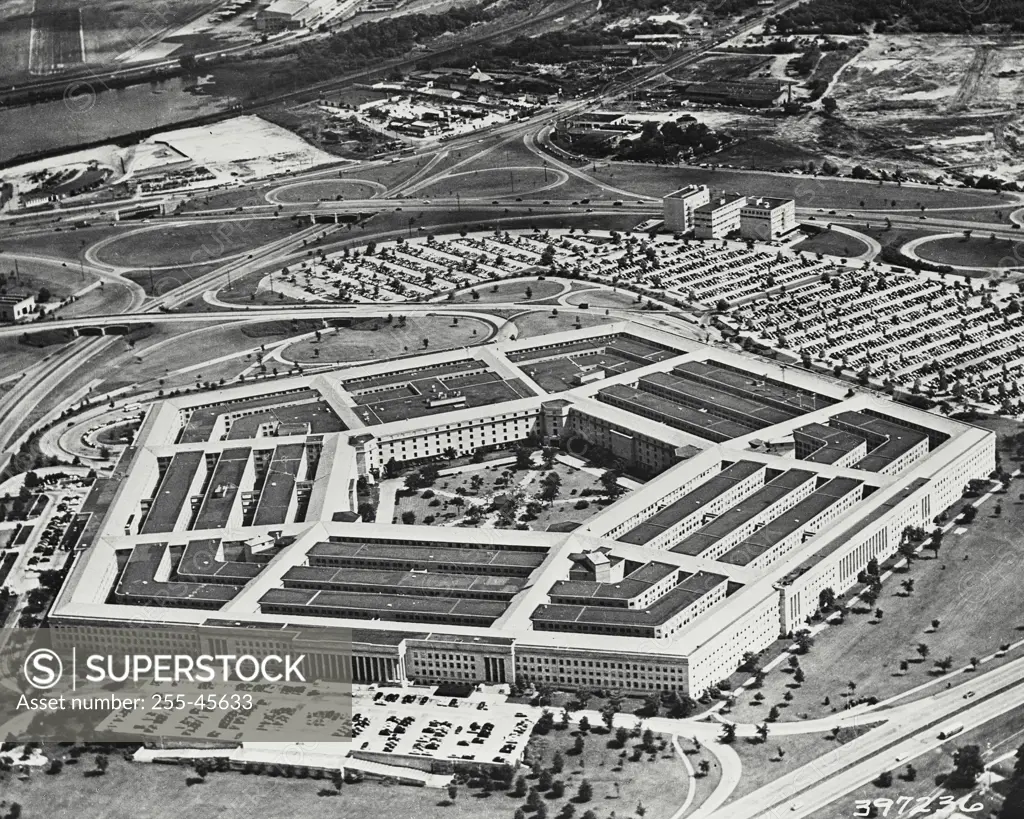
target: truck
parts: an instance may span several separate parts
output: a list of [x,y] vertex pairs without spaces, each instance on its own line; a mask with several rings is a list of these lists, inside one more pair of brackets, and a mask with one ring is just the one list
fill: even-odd
[[955,722],[943,727],[943,729],[939,731],[938,738],[944,740],[949,738],[963,731],[964,727],[963,722]]

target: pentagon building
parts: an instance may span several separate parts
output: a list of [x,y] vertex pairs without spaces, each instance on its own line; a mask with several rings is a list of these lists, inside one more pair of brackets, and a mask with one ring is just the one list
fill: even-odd
[[[696,696],[737,669],[744,651],[761,649],[804,625],[824,589],[845,592],[872,558],[883,559],[896,552],[905,526],[927,526],[960,496],[964,484],[995,469],[993,433],[907,407],[808,371],[709,347],[640,324],[621,323],[193,394],[151,404],[136,443],[124,452],[111,477],[98,480],[74,525],[76,556],[49,621],[101,643],[120,627],[215,624],[311,629],[328,624],[352,630],[351,655],[320,659],[356,682],[407,679],[424,682],[505,682],[517,677],[556,686],[617,688],[631,693],[670,688]],[[525,441],[614,458],[643,483],[569,532],[408,525],[362,522],[357,514],[357,482],[378,479],[384,468],[507,447]]]

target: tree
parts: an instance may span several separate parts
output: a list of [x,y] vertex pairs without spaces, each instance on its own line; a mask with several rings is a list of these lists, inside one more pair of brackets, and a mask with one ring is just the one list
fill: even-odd
[[457,785],[452,784],[447,787],[447,795],[450,802],[454,803],[456,800],[459,792]]
[[912,782],[916,780],[917,774],[916,770],[912,764],[907,764],[905,771],[903,775],[903,779],[908,782]]
[[774,722],[778,720],[780,715],[780,711],[777,705],[773,705],[769,712],[767,718],[767,722]]
[[985,770],[985,766],[980,747],[975,744],[958,747],[953,756],[954,764],[954,769],[944,783],[952,789],[965,788],[971,788],[976,784],[978,776]]
[[565,792],[565,783],[561,780],[556,780],[551,784],[550,795],[554,798],[559,799],[563,797]]
[[550,791],[554,780],[551,771],[545,769],[541,771],[537,781],[538,789],[544,792]]
[[624,490],[618,482],[620,476],[617,470],[609,469],[602,474],[599,480],[606,494],[613,497],[618,497]]
[[882,771],[874,781],[875,785],[880,788],[886,788],[891,787],[893,780],[893,774],[889,771]]
[[583,753],[585,743],[583,737],[578,734],[575,738],[574,745],[572,750],[573,754],[578,756]]
[[764,723],[757,727],[756,731],[758,736],[761,743],[766,743],[769,735],[769,727],[767,723]]
[[735,742],[737,729],[735,724],[731,723],[724,723],[722,727],[722,731],[719,737],[719,741],[724,744],[731,744]]
[[527,784],[524,776],[521,775],[516,778],[513,792],[513,796],[521,798],[527,794]]
[[629,732],[625,727],[619,726],[615,732],[615,738],[614,740],[617,747],[624,748],[629,738]]
[[919,643],[916,648],[917,653],[924,659],[928,657],[929,651],[929,647],[923,643]]
[[562,772],[564,768],[564,759],[561,753],[556,751],[552,759],[551,767],[550,768],[551,772],[556,774]]
[[806,677],[805,673],[802,668],[797,668],[794,673],[794,680],[797,684],[801,684],[805,681]]
[[513,819],[525,819],[525,813],[521,807],[517,807],[513,815]]
[[710,765],[709,761],[705,760],[701,760],[698,766],[698,770],[701,777],[705,777],[709,774],[710,770]]
[[593,796],[593,788],[589,780],[583,779],[579,785],[576,797],[576,801],[582,804],[590,801]]

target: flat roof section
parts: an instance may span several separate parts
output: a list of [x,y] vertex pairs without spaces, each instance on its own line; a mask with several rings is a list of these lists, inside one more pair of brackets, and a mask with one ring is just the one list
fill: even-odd
[[814,423],[796,429],[794,434],[800,434],[820,442],[820,448],[801,459],[808,462],[823,464],[833,464],[865,443],[865,439],[858,435],[821,424]]
[[325,400],[270,410],[242,417],[232,423],[227,436],[229,440],[238,440],[255,438],[260,426],[265,423],[277,422],[280,426],[278,430],[279,435],[310,434],[320,434],[344,431],[348,428]]
[[247,399],[231,402],[223,402],[204,407],[197,407],[191,414],[180,434],[177,443],[204,443],[208,441],[220,416],[229,413],[312,400],[320,397],[319,393],[311,389],[302,389],[288,393],[278,393],[254,399]]
[[252,526],[285,523],[294,490],[296,479],[304,457],[304,444],[288,444],[276,447],[268,471],[260,496]]
[[639,545],[646,544],[682,520],[700,509],[726,492],[736,484],[767,468],[764,464],[748,461],[740,461],[732,464],[693,490],[658,512],[650,518],[619,537],[618,541]]
[[190,602],[198,602],[206,604],[227,603],[236,597],[242,587],[227,584],[193,583],[178,580],[166,581],[156,579],[157,572],[169,548],[165,542],[134,546],[115,588],[115,595],[126,603],[149,600],[158,598],[173,604],[188,607]]
[[220,556],[221,539],[202,539],[191,541],[187,544],[178,563],[177,575],[184,580],[197,583],[208,582],[243,584],[256,577],[262,572],[266,564],[235,561],[229,561]]
[[922,442],[928,441],[928,435],[903,426],[893,421],[859,412],[848,411],[839,413],[831,420],[836,423],[847,425],[867,439],[869,450],[866,457],[854,464],[853,468],[876,472],[881,470],[910,451]]
[[828,542],[812,555],[807,557],[785,578],[781,582],[788,585],[794,579],[805,573],[808,569],[816,565],[829,555],[851,540],[862,531],[901,504],[914,493],[930,482],[926,478],[917,478],[897,492],[889,499],[863,516],[852,526],[842,531],[840,536],[831,538]]
[[[504,613],[507,607],[504,602],[438,597],[295,589],[272,589],[258,600],[261,607],[287,608],[308,615],[411,622],[456,623],[490,625]],[[305,610],[314,608],[327,609],[329,614]]]
[[474,575],[439,572],[413,571],[325,567],[321,566],[296,566],[288,570],[281,579],[285,587],[299,587],[303,583],[314,583],[327,589],[359,591],[370,589],[386,590],[408,594],[446,594],[452,596],[470,596],[475,593],[483,593],[511,598],[524,587],[527,578],[502,575]]
[[791,409],[796,414],[805,414],[837,403],[835,399],[798,387],[786,384],[755,373],[744,371],[714,361],[688,361],[673,367],[673,373],[698,380],[705,379],[717,383],[723,389],[732,389],[753,400],[772,402]]
[[415,369],[409,369],[376,375],[362,376],[344,380],[340,383],[347,390],[357,390],[403,384],[409,382],[458,374],[479,369],[488,369],[488,365],[475,359],[466,359],[461,361]]
[[[712,414],[678,404],[665,398],[624,385],[614,385],[598,391],[598,400],[604,400],[606,396],[622,402],[628,412],[630,406],[649,411],[658,415],[655,420],[685,431],[699,430],[696,434],[715,442],[721,442],[744,436],[758,429],[727,419],[721,418]],[[615,401],[604,401],[615,406]]]
[[188,498],[189,491],[197,471],[205,456],[204,451],[185,451],[174,455],[162,479],[141,531],[141,534],[151,534],[172,531]]
[[793,469],[785,472],[770,481],[763,487],[687,537],[669,551],[696,557],[747,522],[764,512],[783,498],[808,482],[817,480],[817,474],[808,470]]
[[840,477],[831,480],[813,493],[777,518],[769,522],[765,526],[717,559],[721,562],[741,566],[746,565],[762,555],[859,487],[863,487],[863,482],[852,478]]
[[549,604],[539,606],[530,617],[534,623],[550,623],[561,627],[554,630],[563,630],[566,625],[582,625],[585,632],[587,626],[619,626],[637,629],[655,629],[703,597],[720,584],[729,581],[724,575],[701,571],[686,577],[646,609],[613,608],[608,606]]
[[618,582],[612,583],[582,580],[557,581],[550,589],[549,596],[573,604],[577,598],[580,605],[602,605],[619,603],[633,599],[643,594],[652,586],[679,570],[677,566],[658,562],[650,562],[642,566]]
[[703,383],[698,383],[671,373],[654,373],[640,378],[638,387],[645,390],[650,384],[678,394],[683,397],[697,403],[699,407],[706,407],[708,411],[717,414],[722,407],[743,417],[739,421],[756,429],[774,425],[797,417],[800,413],[795,410],[783,410],[750,398],[745,398]]
[[441,547],[433,545],[400,545],[376,543],[350,543],[322,542],[314,545],[307,553],[307,558],[314,564],[319,559],[339,559],[352,563],[381,563],[398,564],[410,567],[459,566],[468,568],[487,569],[490,574],[528,575],[546,559],[546,551],[521,551],[458,547]]
[[205,498],[192,528],[197,529],[211,529],[222,528],[227,524],[251,451],[248,446],[224,450],[220,455],[214,470]]

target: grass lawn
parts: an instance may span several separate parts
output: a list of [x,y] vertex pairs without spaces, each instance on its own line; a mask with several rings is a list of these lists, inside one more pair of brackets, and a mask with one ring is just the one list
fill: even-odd
[[[399,522],[404,512],[413,512],[416,523],[422,523],[430,516],[443,523],[454,524],[465,522],[464,510],[474,504],[488,505],[495,496],[516,487],[523,487],[524,497],[519,514],[525,513],[526,504],[535,499],[542,488],[541,479],[550,472],[558,474],[561,480],[560,491],[550,506],[544,502],[535,519],[524,522],[533,531],[546,531],[552,524],[583,523],[603,510],[607,504],[596,503],[597,496],[589,495],[584,498],[579,494],[584,490],[601,488],[599,480],[588,472],[556,462],[551,469],[511,470],[505,466],[493,466],[440,478],[432,488],[396,498],[394,522]],[[460,495],[465,498],[464,506],[452,505],[452,500]],[[586,507],[576,510],[575,504],[586,499]]]
[[[838,806],[848,807],[851,812],[857,800],[896,798],[903,796],[922,798],[947,793],[958,800],[967,796],[967,805],[984,804],[985,810],[969,812],[973,816],[989,816],[989,810],[1001,806],[1001,800],[991,791],[982,796],[980,789],[949,791],[936,784],[936,778],[949,773],[954,767],[953,754],[960,747],[973,744],[979,745],[986,763],[990,764],[1006,754],[1015,752],[1024,740],[1024,705],[960,735],[936,749],[911,761],[917,775],[912,782],[905,780],[906,764],[893,766],[894,783],[891,788],[881,788],[873,783],[869,783],[845,795],[835,802],[812,815],[813,819],[831,819],[838,815],[847,815],[837,811]],[[1013,758],[996,764],[994,771],[1004,777],[1013,771]]]
[[459,317],[454,325],[451,318],[439,316],[414,316],[409,318],[404,326],[400,326],[397,319],[389,324],[385,318],[354,320],[351,327],[341,327],[323,331],[319,342],[314,338],[303,339],[287,346],[281,356],[287,360],[304,363],[348,362],[391,359],[407,353],[412,354],[422,352],[422,338],[432,339],[431,352],[484,343],[492,333],[491,325],[481,320]]
[[[799,686],[780,668],[769,673],[761,690],[765,698],[760,705],[753,702],[757,689],[743,693],[733,708],[732,718],[742,722],[762,722],[773,704],[781,705],[781,720],[798,719],[802,713],[816,718],[842,708],[850,695],[848,681],[856,682],[855,698],[875,696],[881,700],[935,679],[934,661],[950,655],[955,669],[967,664],[972,656],[982,657],[1024,637],[1024,596],[1019,595],[1018,582],[1021,569],[1020,529],[1024,523],[1024,504],[1017,500],[1024,484],[1017,480],[1006,495],[997,495],[979,508],[976,520],[961,534],[947,533],[936,560],[928,550],[908,574],[895,573],[884,585],[881,596],[869,614],[849,613],[844,624],[824,630],[808,654],[798,659],[807,679]],[[901,587],[902,580],[914,579],[913,593],[907,595]],[[922,643],[928,646],[928,658],[922,661],[915,648]],[[906,673],[899,670],[901,659],[910,661]],[[997,502],[1002,504],[1002,516],[993,516]],[[874,615],[875,607],[884,611],[880,622]],[[938,630],[930,628],[932,619],[941,621]],[[986,669],[1002,660],[996,659],[980,667]],[[783,701],[787,691],[793,694],[792,702]]]
[[578,291],[567,297],[566,302],[572,305],[586,304],[591,308],[606,308],[639,309],[641,303],[637,302],[635,295],[627,291],[612,290],[603,288],[597,288],[592,290]]
[[654,196],[661,196],[688,184],[706,184],[713,188],[774,197],[795,198],[799,207],[885,209],[915,209],[920,204],[928,208],[953,208],[978,205],[1007,205],[1010,201],[1006,195],[965,189],[926,187],[854,180],[843,178],[797,176],[716,169],[662,167],[615,163],[588,174],[603,181],[625,189]]
[[514,167],[510,169],[501,167],[466,171],[459,170],[435,183],[417,190],[414,195],[421,198],[444,197],[454,197],[457,191],[463,199],[494,197],[510,197],[521,196],[556,181],[560,175],[548,169],[546,180],[544,168],[539,167]]
[[77,264],[70,264],[65,268],[57,264],[43,264],[29,260],[19,261],[17,278],[12,277],[13,263],[5,259],[0,259],[0,277],[3,281],[3,292],[14,293],[29,293],[35,295],[44,287],[51,292],[51,301],[58,301],[88,286],[98,279],[94,274],[80,269]]
[[513,320],[517,330],[517,338],[521,339],[583,327],[591,327],[602,324],[611,323],[620,320],[613,317],[581,311],[560,309],[557,316],[552,316],[550,311],[540,311],[523,314]]
[[0,341],[0,378],[7,378],[23,371],[47,357],[60,351],[64,345],[41,347],[36,347],[20,343],[16,337],[2,337]]
[[1001,239],[992,240],[988,237],[972,236],[969,240],[962,237],[952,238],[943,238],[921,244],[916,249],[917,254],[922,258],[932,262],[957,266],[1007,268],[1024,268],[1024,241],[1019,240]]
[[[835,739],[830,733],[806,734],[773,738],[770,732],[766,743],[752,742],[749,738],[737,739],[732,747],[741,759],[743,768],[741,780],[727,802],[734,801],[825,755],[832,749],[849,742],[868,732],[870,727],[847,728],[843,727]],[[779,753],[780,749],[784,752],[780,759]]]
[[867,244],[856,238],[837,231],[825,230],[819,233],[814,234],[792,247],[793,250],[815,253],[847,258],[859,255],[868,250]]
[[176,370],[243,351],[253,350],[263,344],[305,331],[304,324],[293,330],[288,322],[265,322],[249,325],[240,322],[224,325],[183,321],[155,324],[151,335],[131,349],[122,341],[115,346],[118,356],[115,366],[106,369],[112,375],[105,385],[120,384],[135,384],[151,388],[161,386],[155,382],[162,378],[165,382],[162,386],[166,389],[194,385],[197,373],[205,380],[234,377],[250,363],[252,359],[238,358],[185,374],[174,376]]
[[[562,753],[565,764],[563,771],[552,776],[565,782],[565,797],[559,799],[545,798],[549,817],[555,817],[570,798],[574,797],[582,780],[587,779],[593,787],[593,798],[589,803],[575,805],[577,817],[590,808],[603,818],[613,811],[619,819],[637,816],[637,805],[642,804],[645,810],[644,819],[669,819],[686,799],[687,787],[686,769],[673,748],[669,735],[655,735],[655,747],[659,749],[652,754],[642,754],[639,760],[633,761],[634,748],[640,742],[631,738],[625,749],[609,748],[609,735],[592,732],[585,737],[583,751],[578,755],[572,754],[576,731],[554,729],[546,736],[534,736],[528,746],[528,760],[540,760],[542,767],[548,768],[556,752]],[[510,815],[520,803],[516,800],[503,797],[502,805],[508,805],[501,815]],[[699,764],[698,756],[690,756],[691,764]],[[533,786],[536,780],[527,777],[527,786]],[[483,815],[490,816],[499,815],[493,809]]]
[[[457,293],[452,301],[461,304],[517,303],[540,300],[558,295],[564,290],[564,283],[559,280],[529,278],[490,284],[485,283]],[[472,294],[474,291],[479,294],[479,298],[474,298]]]
[[338,199],[369,199],[379,190],[374,186],[356,179],[335,178],[333,179],[316,180],[294,187],[286,187],[273,197],[278,201],[286,203],[313,203],[326,200],[331,201]]
[[[3,244],[4,249],[11,252],[20,252],[76,261],[84,256],[84,250],[93,244],[108,237],[121,235],[138,226],[130,222],[125,222],[112,227],[108,225],[100,227],[82,228],[71,231],[65,228],[59,232],[53,231],[36,233],[32,235],[6,238]],[[9,260],[4,260],[5,273],[10,264]]]
[[289,218],[248,218],[180,225],[154,226],[125,237],[101,248],[96,255],[102,262],[125,267],[188,265],[214,261],[239,254],[294,234],[300,229],[300,225]]

